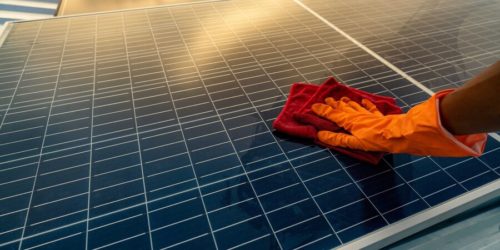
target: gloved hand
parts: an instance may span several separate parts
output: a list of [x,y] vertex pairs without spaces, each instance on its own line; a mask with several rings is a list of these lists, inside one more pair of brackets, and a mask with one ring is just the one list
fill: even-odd
[[458,157],[471,156],[478,156],[482,154],[487,138],[487,134],[476,134],[461,136],[454,136],[441,126],[439,111],[439,100],[453,90],[446,90],[436,94],[426,101],[412,108],[405,114],[383,116],[369,100],[363,99],[361,105],[345,97],[338,101],[331,98],[325,99],[326,104],[317,103],[312,106],[313,113],[332,121],[351,133],[351,135],[325,131],[318,131],[318,139],[328,145],[368,151],[380,151],[394,153],[407,153],[417,155],[424,155]]
[[352,100],[361,102],[363,98],[370,99],[383,114],[398,114],[402,113],[401,109],[397,106],[393,98],[376,95],[366,92],[345,86],[332,77],[330,77],[319,86],[317,85],[301,83],[293,83],[290,89],[290,93],[284,106],[280,113],[273,123],[273,127],[276,131],[293,137],[309,139],[319,145],[330,148],[340,153],[371,164],[376,165],[383,157],[384,153],[378,152],[370,152],[342,147],[332,147],[320,142],[317,137],[317,132],[320,130],[345,133],[346,132],[335,123],[317,116],[311,109],[312,105],[317,102],[321,102],[327,97],[341,98],[343,96],[348,96]]

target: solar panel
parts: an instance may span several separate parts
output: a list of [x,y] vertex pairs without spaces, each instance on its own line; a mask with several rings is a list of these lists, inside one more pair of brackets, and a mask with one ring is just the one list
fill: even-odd
[[488,183],[498,183],[498,141],[489,139],[486,155],[477,159],[451,159],[390,155],[378,166],[369,166],[323,148],[272,132],[271,124],[285,102],[290,85],[294,82],[305,81],[319,83],[333,74],[351,86],[383,95],[393,96],[404,109],[429,97],[427,93],[415,88],[409,80],[399,74],[292,1],[224,1],[16,23],[0,49],[0,246],[7,249],[58,248],[86,249],[117,248],[144,249],[196,248],[230,249],[237,248],[331,248],[343,245],[379,229],[386,229],[406,218],[430,210],[455,197],[468,194]]
[[323,17],[336,25],[344,31],[428,87],[435,91],[445,88],[451,88],[459,86],[488,66],[497,61],[500,54],[500,45],[497,41],[500,33],[496,28],[500,20],[497,14],[500,9],[500,5],[492,0],[480,3],[473,3],[469,1],[443,1],[439,3],[427,3],[423,1],[403,1],[396,3],[374,0],[355,3],[348,1],[334,1],[308,0],[303,2]]

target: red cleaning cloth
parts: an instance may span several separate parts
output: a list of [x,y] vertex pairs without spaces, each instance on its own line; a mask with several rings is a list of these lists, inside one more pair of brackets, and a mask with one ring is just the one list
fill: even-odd
[[[291,88],[289,96],[284,107],[281,112],[273,123],[273,127],[278,131],[289,135],[304,138],[313,139],[315,143],[327,147],[317,140],[317,131],[321,130],[325,130],[341,132],[343,130],[334,123],[317,116],[310,109],[313,103],[324,102],[325,97],[331,97],[338,99],[345,96],[356,102],[360,103],[363,98],[368,99],[373,102],[384,115],[393,114],[399,114],[403,111],[396,105],[394,98],[376,95],[352,88],[346,86],[338,82],[331,76],[320,86],[302,83],[294,83]],[[328,147],[359,160],[374,164],[378,164],[384,154],[379,152],[369,152],[338,147]]]

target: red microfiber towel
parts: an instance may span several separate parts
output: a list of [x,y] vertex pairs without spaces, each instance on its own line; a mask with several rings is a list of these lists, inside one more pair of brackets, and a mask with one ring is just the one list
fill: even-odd
[[[393,114],[399,114],[403,111],[396,105],[394,98],[380,96],[369,93],[346,86],[338,82],[333,77],[329,77],[321,86],[303,83],[294,83],[291,88],[289,96],[284,107],[281,112],[273,123],[273,127],[278,131],[296,137],[312,139],[315,143],[327,147],[317,140],[317,131],[322,130],[326,130],[339,132],[344,131],[334,123],[317,116],[310,109],[313,103],[323,102],[326,97],[332,97],[336,99],[346,96],[356,102],[360,103],[363,98],[370,99],[384,115]],[[377,164],[382,158],[385,153],[375,152],[371,152],[335,147],[330,147],[336,151],[371,164]]]

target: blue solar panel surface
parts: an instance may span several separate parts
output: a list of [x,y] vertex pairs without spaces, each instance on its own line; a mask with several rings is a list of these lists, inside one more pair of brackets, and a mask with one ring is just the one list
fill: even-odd
[[[455,159],[389,155],[377,166],[369,166],[320,147],[275,133],[270,126],[284,104],[291,83],[302,81],[319,83],[333,74],[349,85],[378,94],[392,96],[405,108],[425,100],[429,96],[292,1],[226,1],[218,2],[64,18],[16,24],[0,51],[0,248],[13,249],[51,248],[76,249],[126,248],[131,249],[226,249],[241,248],[290,249],[302,247],[316,249],[336,247],[481,186],[499,178],[499,142],[490,139],[484,157]],[[498,58],[500,46],[491,40],[498,36],[499,31],[481,32],[494,26],[470,26],[485,42],[480,52],[462,57],[441,56],[436,62],[422,59],[416,48],[400,49],[399,40],[415,43],[433,56],[432,46],[424,43],[440,43],[433,32],[454,37],[449,28],[431,25],[421,26],[427,19],[410,26],[418,31],[418,43],[407,32],[394,37],[382,35],[369,39],[376,45],[393,46],[391,50],[366,43],[383,56],[397,55],[389,51],[399,51],[397,65],[429,86],[439,90],[441,78],[455,86]],[[354,5],[358,12],[350,12],[341,8],[351,6],[347,0],[331,7],[324,1],[305,1],[334,22],[358,39],[371,35],[364,31],[354,32],[378,5],[379,12],[384,9],[383,1],[365,1],[378,4]],[[424,1],[409,1],[392,7],[410,13]],[[482,17],[500,5],[494,2],[477,9]],[[439,46],[449,46],[449,54],[460,53],[443,40]],[[450,7],[447,12],[459,16],[461,8]],[[384,21],[369,21],[379,25],[394,33]],[[466,67],[461,71],[439,71],[443,69]],[[434,27],[429,32],[419,27]]]

